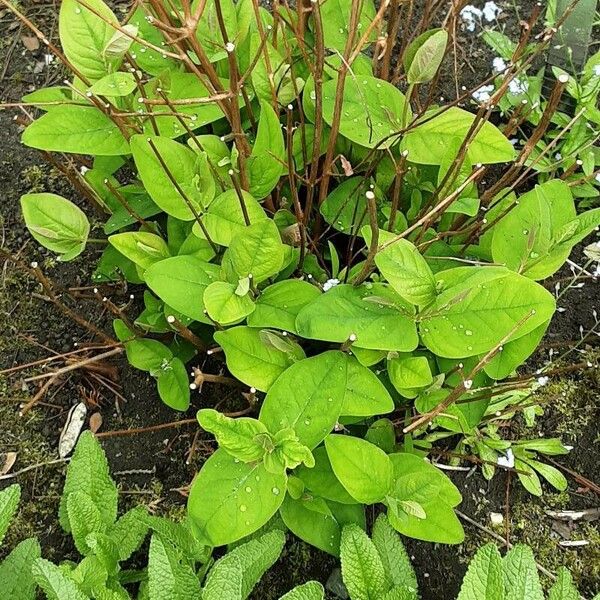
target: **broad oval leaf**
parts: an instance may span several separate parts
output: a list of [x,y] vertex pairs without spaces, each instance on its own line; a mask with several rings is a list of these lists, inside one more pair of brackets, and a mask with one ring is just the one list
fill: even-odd
[[359,502],[365,504],[373,504],[384,499],[390,489],[392,482],[392,464],[388,456],[378,447],[363,439],[344,435],[330,435],[325,438],[325,446],[335,475],[352,497]]
[[109,243],[127,258],[143,269],[147,269],[156,263],[162,261],[170,256],[169,250],[165,241],[158,235],[144,231],[126,232],[112,235],[108,239]]
[[166,363],[162,365],[157,377],[157,387],[160,398],[169,407],[182,412],[188,410],[190,403],[190,390],[187,370],[182,360],[177,357],[174,357]]
[[21,196],[21,206],[26,226],[34,238],[45,247],[60,254],[60,260],[67,261],[73,259],[84,250],[88,238],[90,227],[89,221],[81,209],[71,202],[60,196],[49,193],[33,193]]
[[470,563],[462,584],[457,600],[504,600],[504,586],[502,568],[502,560],[499,552],[496,546],[490,543],[480,548]]
[[129,95],[136,87],[136,81],[132,73],[119,71],[105,76],[90,87],[89,91],[96,95],[101,95],[111,97],[121,97]]
[[[351,16],[353,2],[350,0],[325,0],[320,7],[323,30],[324,42],[326,48],[331,48],[343,52],[345,48],[346,41],[348,36],[348,28]],[[359,32],[357,38],[371,23],[375,17],[375,7],[372,0],[365,0],[360,7],[359,23],[358,28]],[[369,41],[373,41],[377,35],[374,31]]]
[[343,343],[353,334],[356,338],[353,345],[362,348],[381,350],[412,351],[418,346],[418,339],[413,318],[414,307],[408,304],[384,284],[364,284],[358,287],[344,284],[336,286],[322,294],[300,311],[296,320],[297,333],[304,338]]
[[261,334],[261,329],[240,326],[223,331],[216,331],[213,338],[224,350],[229,371],[239,380],[261,391],[267,391],[278,377],[291,365],[296,361],[304,358],[304,352],[298,344],[292,344],[287,351],[275,346],[270,339]]
[[344,398],[347,378],[347,366],[346,357],[341,351],[327,351],[313,357],[296,362],[281,374],[270,387],[262,405],[259,418],[267,427],[272,434],[289,427],[293,428],[300,442],[313,450],[333,428],[340,414]]
[[345,416],[371,416],[389,413],[393,411],[395,407],[393,400],[385,386],[373,371],[363,365],[353,357],[347,357],[347,375],[346,390],[342,407],[341,414]]
[[413,85],[427,82],[433,79],[444,57],[445,52],[448,39],[448,33],[444,30],[436,29],[424,33],[419,36],[409,45],[404,54],[404,63],[407,74],[407,79],[408,83]]
[[429,385],[433,382],[433,378],[428,359],[423,356],[404,355],[388,359],[388,373],[390,380],[396,389],[400,392],[405,389],[410,388],[420,388]]
[[255,307],[254,302],[248,293],[240,295],[236,292],[238,285],[220,281],[215,281],[206,288],[203,298],[205,306],[209,316],[213,321],[222,325],[228,325],[236,323],[240,321],[245,317],[252,313]]
[[220,546],[233,542],[254,532],[267,522],[279,508],[286,494],[287,478],[284,473],[274,474],[267,471],[261,463],[245,463],[235,459],[224,450],[220,448],[207,460],[193,481],[188,502],[188,513],[195,527],[196,534],[205,543],[212,546]]

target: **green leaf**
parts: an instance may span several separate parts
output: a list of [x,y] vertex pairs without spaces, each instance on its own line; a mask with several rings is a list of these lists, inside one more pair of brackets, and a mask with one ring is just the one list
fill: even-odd
[[127,232],[111,235],[108,239],[109,243],[127,258],[143,269],[147,269],[155,263],[159,262],[170,256],[167,244],[161,237],[155,234],[143,231],[136,232]]
[[283,372],[270,387],[262,405],[259,418],[273,434],[290,426],[296,433],[300,442],[312,449],[316,447],[333,428],[340,414],[345,392],[347,376],[346,372],[347,366],[346,357],[341,351],[327,351],[316,356],[298,361]]
[[325,447],[335,475],[352,497],[359,502],[365,504],[372,504],[382,501],[389,491],[392,484],[393,467],[389,458],[380,448],[363,439],[344,435],[328,435],[325,439]]
[[435,29],[426,32],[417,37],[408,47],[404,54],[404,64],[407,75],[407,82],[412,85],[424,83],[432,80],[440,66],[444,56],[448,39],[448,34],[445,30]]
[[237,580],[237,574],[233,575],[234,571],[238,571],[241,575],[241,582],[239,600],[246,600],[265,572],[274,564],[279,557],[285,543],[285,534],[278,529],[236,547],[215,563],[208,575],[202,598],[204,600],[219,600],[230,597],[225,595],[223,586],[229,578]]
[[282,269],[285,255],[284,248],[279,232],[273,220],[265,219],[245,227],[234,236],[223,258],[223,267],[226,273],[237,279],[251,276],[254,283],[258,284],[275,275]]
[[261,442],[261,438],[269,434],[266,426],[256,419],[245,417],[234,419],[226,416],[213,409],[203,409],[198,412],[198,420],[202,428],[215,436],[220,448],[224,449],[235,458],[247,463],[261,460],[265,453],[265,447]]
[[506,555],[503,560],[504,586],[505,584],[506,595],[503,600],[544,600],[544,596],[537,572],[537,568],[532,550],[528,546],[521,544],[516,544]]
[[188,410],[190,403],[190,391],[188,377],[188,372],[182,360],[177,357],[174,357],[161,365],[160,370],[156,373],[157,377],[157,387],[161,400],[169,407],[182,412]]
[[32,563],[41,556],[41,550],[38,540],[34,538],[31,538],[21,541],[0,564],[0,580],[2,583],[2,592],[8,600],[35,600],[36,596],[36,584],[32,575]]
[[414,322],[412,318],[414,307],[407,304],[385,284],[365,284],[358,287],[351,285],[339,285],[322,294],[301,310],[296,320],[296,327],[299,335],[305,338],[340,343],[346,342],[352,335],[357,336],[354,345],[361,348],[384,350],[411,351],[417,347],[418,339]]
[[366,440],[379,447],[388,454],[393,453],[396,445],[395,430],[393,423],[390,419],[383,418],[375,421],[370,425],[365,435]]
[[237,294],[238,286],[235,284],[219,281],[210,284],[204,292],[203,301],[209,316],[213,321],[223,325],[230,325],[240,321],[253,312],[255,305],[251,297],[248,293],[241,295]]
[[147,339],[132,339],[124,343],[128,362],[135,368],[154,374],[159,375],[163,369],[168,368],[173,358],[171,350],[161,342],[157,340]]
[[324,600],[324,589],[321,583],[314,581],[310,581],[302,585],[296,587],[279,599],[281,600]]
[[502,569],[502,560],[498,551],[495,545],[490,543],[479,549],[469,566],[461,587],[457,600],[504,600],[504,589]]
[[297,333],[295,323],[297,315],[303,307],[304,307],[321,294],[318,287],[305,281],[294,279],[288,279],[271,285],[265,288],[257,299],[254,310],[248,317],[247,322],[250,327],[266,327],[279,329],[293,333]]
[[434,276],[426,261],[413,244],[406,239],[398,239],[376,254],[375,262],[380,271],[396,292],[406,300],[419,306],[425,306],[435,299],[436,293],[436,284]]
[[133,553],[138,550],[145,538],[148,531],[148,526],[145,520],[148,514],[147,508],[143,505],[139,505],[129,510],[116,521],[107,531],[107,535],[118,543],[119,555],[119,560],[124,561],[130,558]]
[[555,488],[559,491],[565,491],[568,486],[568,482],[565,476],[556,468],[550,465],[528,458],[527,463],[532,467]]
[[[320,7],[325,47],[337,50],[342,53],[345,48],[346,40],[348,36],[348,28],[350,21],[353,3],[349,0],[325,0]],[[375,17],[375,8],[372,0],[365,0],[360,7],[358,33],[355,40],[355,44],[362,33],[371,23]],[[375,38],[373,34],[371,41]]]
[[423,356],[402,355],[388,360],[388,373],[390,380],[394,386],[399,391],[409,388],[418,388],[427,386],[434,382],[428,359]]
[[355,523],[365,528],[364,507],[358,504],[350,505],[339,504],[330,501],[326,502],[321,498],[303,498],[295,501],[288,494],[280,509],[281,516],[285,524],[294,534],[310,544],[326,552],[335,556],[339,555],[341,532],[343,525],[350,523]]
[[98,80],[106,74],[109,66],[104,55],[105,48],[117,29],[111,24],[118,25],[118,20],[108,6],[101,0],[86,0],[85,5],[89,6],[93,11],[75,0],[66,0],[61,3],[59,18],[59,33],[62,49],[70,63],[83,75],[92,80]]
[[357,233],[364,224],[368,223],[367,203],[365,193],[370,190],[369,185],[370,180],[360,177],[352,177],[345,180],[331,191],[320,206],[320,212],[328,223],[335,229],[349,235]]
[[129,95],[136,87],[136,81],[131,72],[114,72],[103,77],[92,85],[88,90],[96,95],[101,95],[111,97],[121,97]]
[[386,589],[386,579],[383,564],[375,546],[364,531],[356,525],[346,525],[342,531],[340,547],[342,578],[352,600],[380,600]]
[[209,545],[218,546],[230,543],[254,532],[267,522],[277,511],[283,500],[286,490],[286,475],[269,473],[261,463],[245,463],[235,459],[224,450],[220,448],[206,461],[192,484],[188,504],[189,515],[194,524],[196,533],[200,540]]
[[[263,100],[260,105],[261,109],[257,135],[251,154],[248,158],[247,165],[250,184],[250,194],[259,199],[265,198],[276,186],[282,173],[285,169],[286,158],[283,134],[278,116],[269,103]],[[272,68],[277,66],[272,64]]]
[[60,500],[59,513],[60,524],[66,532],[71,532],[71,527],[67,511],[67,504],[70,493],[83,492],[89,496],[102,516],[102,520],[108,525],[114,523],[117,513],[117,488],[110,476],[106,457],[98,441],[90,431],[86,431],[81,434],[71,460],[68,466],[63,492]]
[[313,495],[342,504],[355,504],[356,501],[347,491],[336,476],[333,470],[325,446],[318,446],[313,452],[315,463],[314,467],[310,468],[302,465],[296,472],[297,477],[300,478],[304,485]]
[[24,130],[21,142],[27,146],[42,150],[80,154],[91,154],[95,156],[112,156],[129,154],[129,144],[114,122],[97,108],[92,106],[67,105],[54,107],[32,123]]
[[523,486],[528,491],[534,496],[541,497],[543,492],[542,491],[541,483],[536,473],[528,463],[518,459],[515,459],[515,468],[518,469],[518,477]]
[[[342,111],[339,127],[340,134],[355,143],[368,148],[386,149],[399,141],[398,133],[403,129],[403,123],[411,118],[411,111],[403,94],[392,83],[370,76],[363,75],[356,77],[348,76],[345,81],[343,94]],[[328,125],[332,126],[336,95],[337,79],[326,81],[322,88],[323,100],[323,118]]]
[[388,580],[394,587],[399,586],[403,586],[411,590],[417,591],[418,587],[416,576],[408,555],[397,532],[393,529],[386,515],[382,513],[377,518],[373,527],[372,536],[372,540],[379,554]]
[[[388,455],[394,467],[394,480],[386,502],[389,506],[388,517],[393,527],[402,534],[419,539],[444,543],[461,543],[465,537],[462,527],[452,508],[462,501],[460,492],[442,472],[418,456],[405,453]],[[418,503],[425,512],[426,519],[421,518],[402,509],[403,503]]]
[[106,45],[103,51],[104,57],[109,61],[119,62],[131,47],[133,43],[133,38],[130,36],[138,36],[139,32],[137,26],[128,22],[127,24],[123,25],[120,30],[115,30],[109,41]]
[[83,252],[88,238],[90,227],[89,221],[81,209],[67,199],[51,193],[33,193],[22,195],[21,200],[21,207],[26,225],[33,237],[45,247],[62,255],[60,259],[64,261],[71,260]]
[[349,357],[347,361],[347,374],[346,391],[342,407],[341,414],[345,416],[370,416],[384,414],[392,412],[396,406],[385,386],[373,371],[362,365],[353,357]]
[[64,574],[60,568],[49,561],[42,558],[37,558],[31,566],[31,571],[34,579],[44,592],[49,600],[88,600],[88,598],[79,588],[74,581]]
[[420,325],[421,338],[426,347],[440,357],[461,358],[487,352],[497,345],[522,321],[521,327],[512,333],[511,339],[516,339],[532,331],[551,317],[555,308],[554,297],[541,286],[522,276],[500,267],[459,267],[436,274],[436,279],[446,287],[423,316]]
[[561,567],[558,572],[556,581],[550,590],[548,597],[548,600],[580,600],[580,596],[572,581],[572,578],[569,572],[565,567]]
[[[452,107],[434,116],[428,114],[420,125],[407,132],[401,141],[401,149],[409,151],[408,158],[411,162],[422,164],[440,165],[445,162],[447,155],[447,148],[452,147],[459,148],[466,137],[473,123],[475,115],[456,107]],[[507,138],[493,125],[486,121],[468,147],[467,158],[471,164],[481,163],[486,164],[512,161],[515,156],[515,150]]]
[[145,515],[142,520],[150,529],[159,534],[161,540],[167,540],[174,546],[180,550],[189,559],[196,562],[201,562],[205,563],[209,560],[211,549],[199,542],[196,538],[192,531],[192,526],[187,517],[181,522],[177,522],[169,518]]
[[0,544],[1,544],[17,510],[20,498],[21,489],[19,484],[13,484],[0,491]]
[[68,495],[66,505],[69,524],[74,543],[78,551],[84,556],[90,554],[91,550],[86,542],[86,537],[91,533],[104,533],[107,528],[107,524],[99,510],[90,496],[85,492],[75,490]]
[[197,600],[200,595],[200,583],[192,567],[184,560],[182,555],[171,543],[156,534],[151,537],[148,562],[148,575],[150,598],[154,600]]
[[250,386],[262,391],[267,391],[278,377],[291,365],[305,356],[301,346],[293,344],[292,351],[285,351],[273,345],[269,338],[261,335],[262,330],[241,326],[222,331],[215,332],[214,339],[224,350],[228,369],[233,376]]
[[201,172],[201,157],[184,145],[165,137],[138,135],[133,135],[130,140],[131,150],[140,177],[146,189],[156,204],[168,214],[179,219],[189,221],[194,219],[213,199],[215,191],[215,185],[211,175]]
[[239,558],[235,557],[226,561],[228,554],[224,557],[215,563],[215,568],[211,569],[202,592],[202,600],[218,600],[224,597],[228,600],[242,600],[242,595],[243,573]]
[[[244,230],[246,226],[244,214],[240,200],[235,190],[227,190],[215,198],[208,208],[207,212],[203,214],[202,221],[210,237],[214,243],[224,246],[229,246],[232,240],[236,235]],[[247,192],[242,191],[242,197],[250,223],[254,224],[259,221],[267,219],[266,213],[254,197]],[[192,231],[199,237],[205,237],[199,225],[195,223]]]
[[186,316],[199,322],[210,323],[204,312],[204,292],[211,283],[219,279],[219,267],[192,256],[183,255],[166,259],[156,262],[145,271],[144,278],[149,288],[169,306]]

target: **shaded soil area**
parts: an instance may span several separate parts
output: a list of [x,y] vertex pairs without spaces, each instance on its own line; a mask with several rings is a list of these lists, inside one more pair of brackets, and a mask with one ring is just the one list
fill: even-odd
[[[100,433],[152,426],[194,416],[200,406],[212,406],[229,397],[235,403],[230,391],[208,386],[193,398],[193,405],[186,415],[177,415],[157,398],[154,379],[130,368],[121,357],[107,362],[107,368],[115,370],[114,392],[99,385],[92,376],[73,370],[32,409],[20,417],[19,406],[37,394],[39,382],[26,382],[23,378],[45,372],[39,366],[20,374],[0,375],[0,469],[6,452],[17,452],[12,474],[32,465],[40,465],[10,480],[0,480],[0,486],[17,480],[23,487],[21,510],[3,545],[2,553],[27,536],[39,535],[45,557],[56,561],[77,556],[71,542],[58,527],[57,508],[66,464],[55,462],[59,435],[71,406],[82,400],[103,417]],[[423,600],[455,597],[470,555],[493,534],[506,538],[506,526],[492,526],[490,513],[509,514],[511,543],[523,541],[532,545],[541,564],[554,573],[562,563],[570,567],[588,598],[600,590],[600,536],[596,523],[581,523],[567,533],[544,511],[595,507],[600,499],[570,474],[568,491],[557,495],[547,485],[541,500],[528,495],[513,476],[501,472],[488,483],[477,469],[472,472],[448,472],[465,497],[460,510],[488,531],[466,523],[467,540],[457,548],[405,540],[420,580]],[[121,510],[142,502],[159,514],[183,515],[186,488],[213,445],[209,440],[195,439],[196,427],[187,425],[128,435],[106,436],[102,441],[120,491]],[[99,251],[93,247],[73,262],[62,265],[32,240],[23,227],[18,201],[21,194],[32,191],[55,192],[79,201],[67,183],[38,153],[20,145],[19,111],[0,110],[0,130],[4,135],[0,165],[0,245],[27,264],[35,260],[58,286],[86,288],[90,283],[91,267]],[[0,370],[78,348],[92,340],[91,334],[66,318],[46,299],[38,283],[4,258],[0,262]],[[507,439],[560,436],[574,448],[568,456],[558,458],[561,465],[591,480],[600,480],[599,457],[600,377],[595,369],[586,369],[554,378],[539,394],[545,411],[530,431],[518,417],[502,433]],[[63,79],[59,67],[45,59],[44,48],[28,49],[27,34],[7,11],[0,10],[0,101],[17,101],[25,92]],[[559,303],[566,310],[555,317],[544,345],[526,368],[530,370],[565,351],[595,324],[599,287],[595,281],[587,281],[583,287],[571,289]],[[337,561],[290,537],[282,558],[263,580],[253,597],[268,600],[277,598],[291,587],[314,577],[326,583]],[[476,34],[462,32],[459,41],[461,58],[458,70],[461,85],[472,87],[490,73],[492,56]],[[109,331],[111,319],[105,305],[87,290],[82,290],[78,298],[64,301],[98,327]],[[516,38],[519,19],[527,16],[535,2],[515,2],[498,2],[504,11],[495,27]],[[56,38],[56,11],[53,5],[27,1],[23,4],[29,17]],[[562,364],[588,362],[598,364],[594,338],[568,356]],[[139,294],[139,289],[100,289],[117,304],[128,305],[130,293]],[[444,68],[443,94],[454,98],[453,63]],[[564,549],[558,542],[566,536],[591,543],[575,549]],[[136,315],[140,300],[134,297],[127,314]],[[556,282],[572,274],[567,266],[554,278]],[[583,263],[580,249],[571,258],[579,264]],[[190,364],[204,366],[201,357]],[[217,373],[219,364],[207,366]]]

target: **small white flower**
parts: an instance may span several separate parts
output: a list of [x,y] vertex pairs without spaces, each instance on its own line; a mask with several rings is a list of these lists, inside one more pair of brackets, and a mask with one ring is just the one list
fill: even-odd
[[509,468],[513,468],[515,463],[514,455],[511,448],[506,451],[506,455],[498,457],[497,461],[497,465]]
[[86,174],[89,169],[89,168],[84,165],[83,164],[80,168],[80,172],[82,176]]
[[475,31],[476,24],[478,20],[481,20],[482,15],[482,11],[472,5],[467,5],[461,10],[460,15],[464,23],[467,30],[471,32]]
[[548,376],[540,376],[539,378],[538,376],[537,382],[539,386],[544,386],[548,384],[549,378]]
[[323,291],[325,292],[338,285],[340,282],[337,278],[333,278],[328,280],[323,284]]
[[473,381],[469,379],[463,381],[463,385],[466,390],[470,390],[473,384]]
[[44,54],[44,62],[46,66],[48,66],[53,62],[55,58],[53,54]]
[[523,94],[527,92],[529,85],[527,81],[528,80],[524,80],[518,78],[512,79],[509,84],[509,90],[512,94],[517,95]]
[[235,49],[235,44],[231,43],[233,42],[228,42],[225,47],[227,52],[230,53],[232,53]]
[[593,66],[593,72],[594,76],[599,77],[600,77],[600,63]]
[[599,183],[600,183],[600,173],[597,173],[595,176],[595,180]]
[[482,103],[489,101],[491,98],[491,94],[494,90],[494,84],[486,85],[480,87],[472,93],[472,96],[477,102]]
[[502,57],[495,57],[492,62],[493,70],[498,73],[503,72],[507,67],[506,63]]
[[502,11],[503,10],[492,1],[489,1],[485,3],[482,13],[487,22],[493,22]]
[[555,159],[558,161],[561,161],[562,160],[562,156],[561,153],[557,152],[555,155]]

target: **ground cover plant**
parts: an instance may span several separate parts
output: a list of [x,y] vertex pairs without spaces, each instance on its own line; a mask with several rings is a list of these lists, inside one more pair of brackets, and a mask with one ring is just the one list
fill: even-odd
[[[94,275],[95,293],[115,316],[114,331],[132,366],[155,377],[160,398],[174,410],[187,411],[193,390],[212,381],[243,388],[248,406],[227,414],[205,407],[197,413],[201,428],[215,436],[220,448],[208,458],[193,483],[188,504],[190,520],[200,544],[219,546],[236,542],[264,526],[278,513],[288,530],[320,549],[338,556],[345,525],[365,526],[365,507],[383,503],[391,527],[407,536],[432,542],[460,543],[464,532],[455,512],[462,495],[448,477],[424,458],[435,455],[434,442],[451,438],[477,455],[487,477],[499,466],[514,470],[530,493],[541,495],[540,475],[561,491],[567,484],[562,474],[539,458],[568,452],[558,439],[506,441],[497,434],[496,421],[536,405],[523,407],[533,385],[544,385],[545,371],[521,380],[514,371],[535,351],[557,307],[553,295],[540,283],[558,271],[576,245],[600,224],[600,208],[577,212],[575,200],[595,185],[597,158],[588,140],[565,149],[566,171],[546,170],[536,185],[523,185],[556,144],[543,143],[544,136],[566,135],[576,123],[555,116],[557,103],[574,86],[570,75],[557,71],[549,99],[537,98],[539,114],[519,151],[510,142],[512,121],[498,126],[496,107],[504,111],[512,86],[552,41],[553,29],[545,28],[531,47],[531,27],[525,28],[487,98],[476,94],[475,113],[465,110],[471,90],[449,103],[433,102],[438,69],[451,40],[447,28],[432,29],[424,19],[410,43],[391,44],[406,13],[399,3],[338,2],[278,4],[271,13],[252,2],[140,3],[121,23],[102,1],[64,0],[60,15],[61,51],[23,17],[72,74],[63,85],[32,92],[23,104],[43,112],[26,127],[21,141],[27,146],[65,155],[64,171],[88,206],[88,215],[76,204],[56,194],[30,193],[20,199],[24,219],[35,240],[69,262],[91,244],[105,248]],[[144,286],[144,311],[133,317],[102,294],[102,284],[122,282]],[[206,354],[223,359],[231,377],[188,369],[193,356]],[[583,87],[598,77],[591,61],[581,79]],[[36,262],[28,270],[43,282],[45,276]],[[452,9],[444,21],[459,18]]]

